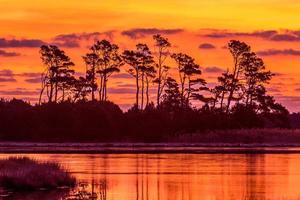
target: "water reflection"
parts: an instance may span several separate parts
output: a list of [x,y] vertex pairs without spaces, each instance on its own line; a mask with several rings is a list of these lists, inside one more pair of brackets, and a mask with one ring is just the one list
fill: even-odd
[[6,195],[0,196],[0,199],[7,200],[61,200],[68,196],[69,192],[69,190],[56,190],[54,191],[41,191],[33,192],[13,193],[7,196]]
[[[140,154],[120,155],[115,154],[111,155],[84,155],[80,154],[68,155],[41,154],[43,155],[29,155],[32,157],[41,160],[50,160],[59,162],[70,170],[77,178],[80,184],[66,196],[54,197],[50,198],[49,194],[45,194],[45,198],[35,197],[31,197],[26,199],[44,199],[85,200],[89,199],[98,200],[185,200],[213,199],[218,200],[247,199],[300,199],[300,192],[297,187],[300,183],[300,154],[203,154],[199,155],[193,154],[148,154],[144,155]],[[15,200],[20,200],[26,198],[14,197]],[[0,158],[9,156],[2,154]]]

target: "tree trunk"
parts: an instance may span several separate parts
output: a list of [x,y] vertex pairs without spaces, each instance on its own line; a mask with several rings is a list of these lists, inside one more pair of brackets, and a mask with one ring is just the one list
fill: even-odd
[[149,104],[149,81],[147,77],[146,78],[146,106],[150,105]]
[[142,93],[141,106],[142,111],[144,107],[144,71],[142,74],[142,91],[141,91]]
[[138,81],[139,77],[139,72],[140,71],[136,70],[136,105],[138,109],[139,107],[139,79]]
[[53,83],[50,83],[50,91],[49,98],[49,102],[52,102],[53,94]]
[[99,100],[102,101],[102,94],[103,82],[103,78],[100,74],[100,80],[99,93]]
[[92,101],[96,100],[95,99],[95,92],[94,88],[95,82],[95,68],[96,67],[92,66]]
[[57,103],[58,89],[58,83],[56,81],[55,86],[55,103]]
[[235,80],[239,77],[237,76],[238,72],[237,74],[238,68],[237,70],[238,66],[238,58],[236,58],[238,57],[234,58],[234,71],[233,78],[231,84],[231,89],[229,94],[227,103],[226,112],[227,114],[229,111],[230,106],[232,99],[233,95],[236,85]]

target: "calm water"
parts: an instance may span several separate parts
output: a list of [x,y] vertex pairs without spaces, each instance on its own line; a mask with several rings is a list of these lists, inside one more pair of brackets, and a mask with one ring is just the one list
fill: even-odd
[[[64,190],[49,192],[42,192],[27,194],[17,194],[5,199],[24,200],[47,200],[74,199],[77,194],[88,194],[94,192],[95,199],[104,200],[201,200],[252,199],[277,199],[281,200],[300,199],[300,154],[185,154],[103,154],[39,154],[31,154],[27,156],[40,160],[45,160],[56,161],[60,163],[72,172],[77,178],[80,184],[74,191],[70,191],[71,196],[68,196],[69,192]],[[0,158],[4,158],[17,155],[0,154]]]

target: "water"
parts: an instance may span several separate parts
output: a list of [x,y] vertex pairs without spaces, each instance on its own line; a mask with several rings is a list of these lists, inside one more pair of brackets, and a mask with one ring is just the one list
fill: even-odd
[[[94,199],[101,200],[197,200],[229,200],[272,199],[285,200],[300,199],[300,154],[28,154],[29,157],[40,160],[55,161],[60,163],[68,169],[76,177],[80,184],[72,191],[61,190],[49,192],[40,192],[21,194],[16,194],[4,199],[23,200],[49,200],[75,199],[76,195],[81,194],[89,194],[94,193]],[[0,154],[0,158],[5,158],[9,156],[19,156],[25,154]]]

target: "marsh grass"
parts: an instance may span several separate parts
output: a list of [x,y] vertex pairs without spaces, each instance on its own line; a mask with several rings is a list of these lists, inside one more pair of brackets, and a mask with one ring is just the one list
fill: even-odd
[[300,145],[300,129],[273,129],[241,129],[225,130],[221,130],[207,131],[189,134],[188,133],[184,134],[179,134],[174,137],[169,139],[169,142],[197,143],[212,145],[221,144],[232,144],[230,145],[236,144],[240,145],[247,144],[251,145],[252,144],[263,144],[272,146],[276,145],[277,146]]
[[41,162],[24,157],[11,157],[11,158],[0,160],[0,186],[6,188],[16,190],[32,190],[49,189],[53,189],[64,186],[69,187],[74,187],[76,182],[75,178],[70,175],[69,172],[59,165],[59,164],[51,162]]

